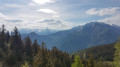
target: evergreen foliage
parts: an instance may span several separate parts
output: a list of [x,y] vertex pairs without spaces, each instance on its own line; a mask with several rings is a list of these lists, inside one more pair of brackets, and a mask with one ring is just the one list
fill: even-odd
[[115,67],[120,67],[120,41],[119,39],[115,45],[115,49],[116,49],[115,53],[114,64]]
[[25,61],[25,64],[21,66],[24,67],[30,67],[28,62]]
[[83,65],[81,60],[79,56],[77,54],[74,59],[74,63],[72,63],[72,67],[84,67],[84,65]]
[[38,49],[40,48],[39,44],[38,44],[36,39],[35,39],[32,45],[32,50],[34,57],[38,52],[39,50]]
[[91,54],[89,57],[88,61],[87,62],[87,67],[95,67],[95,64],[93,63],[95,63],[93,55]]
[[25,55],[25,59],[30,62],[32,62],[33,57],[32,52],[32,43],[29,37],[25,38],[25,53],[24,51]]
[[39,43],[38,45],[36,38],[32,44],[32,42],[30,38],[28,37],[26,37],[26,38],[22,40],[21,37],[21,36],[16,26],[13,31],[13,33],[12,31],[10,36],[9,31],[6,31],[5,26],[3,25],[0,32],[0,61],[2,61],[4,65],[7,65],[8,67],[12,67],[17,64],[20,63],[21,65],[24,61],[25,60],[29,62],[25,62],[25,64],[21,66],[24,67],[69,67],[71,66],[71,62],[69,54],[65,52],[63,52],[59,50],[55,47],[52,47],[54,48],[50,50],[48,49],[47,49],[46,45],[43,41],[40,46]]
[[69,56],[67,53],[60,51],[55,47],[52,47],[54,48],[50,51],[51,50],[47,50],[46,46],[45,48],[45,44],[43,41],[40,48],[39,47],[39,52],[37,54],[34,58],[33,65],[33,67],[70,67],[70,63]]

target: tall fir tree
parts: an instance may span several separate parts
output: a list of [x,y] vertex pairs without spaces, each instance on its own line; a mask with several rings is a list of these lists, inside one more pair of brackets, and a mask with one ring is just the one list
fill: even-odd
[[21,38],[19,33],[16,27],[15,26],[13,34],[10,39],[10,50],[13,50],[15,53],[17,57],[18,62],[19,61],[22,61],[22,56],[24,52],[24,45]]
[[34,56],[38,53],[40,47],[39,44],[38,44],[36,39],[35,39],[32,45],[32,52]]
[[6,41],[8,44],[10,40],[10,36],[9,31],[7,31],[6,36]]
[[48,57],[47,59],[48,55],[48,52],[45,46],[45,44],[46,43],[42,42],[41,47],[40,47],[38,52],[34,58],[33,65],[33,67],[47,67],[48,61]]
[[5,46],[6,38],[5,33],[6,31],[4,23],[1,27],[0,38],[0,47],[4,50],[6,50],[6,44]]
[[29,37],[26,37],[25,40],[25,48],[26,60],[29,61],[32,59],[32,43]]

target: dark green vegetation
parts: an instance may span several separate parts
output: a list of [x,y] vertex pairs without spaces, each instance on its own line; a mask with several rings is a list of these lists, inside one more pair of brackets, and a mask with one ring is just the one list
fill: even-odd
[[79,51],[72,54],[73,55],[77,56],[75,58],[75,59],[80,57],[81,60],[74,60],[77,62],[72,65],[74,65],[75,64],[79,66],[72,66],[75,67],[120,67],[120,40],[118,40],[118,41],[112,44],[103,45],[101,46],[93,47]]
[[[35,41],[32,43],[30,38],[28,37],[24,38],[22,41],[21,36],[16,27],[15,26],[13,33],[12,31],[10,35],[8,31],[7,32],[4,25],[2,25],[0,33],[0,66],[9,67],[21,67],[24,63],[26,60],[25,66],[36,67],[69,67],[71,66],[71,62],[69,54],[65,52],[63,52],[59,50],[55,47],[54,46],[51,50],[47,49],[45,43],[43,42],[40,44],[37,43],[37,40],[33,40]],[[24,67],[24,65],[22,66]]]
[[93,47],[79,51],[78,51],[72,54],[77,55],[79,55],[82,59],[85,55],[86,57],[87,58],[88,58],[90,54],[94,54],[93,55],[96,60],[109,61],[113,61],[115,50],[114,45],[116,43],[110,44],[99,46]]
[[[33,32],[33,33],[28,34],[32,41],[34,41],[34,39],[37,39],[39,44],[40,43],[42,42],[40,41],[44,41],[46,44],[48,48],[52,48],[52,46],[55,46],[64,51],[70,52],[74,52],[79,50],[88,48],[89,47],[97,46],[105,44],[110,44],[116,41],[120,35],[120,28],[119,26],[104,24],[106,23],[96,22],[93,22],[86,24],[82,26],[79,26],[69,30],[60,31],[52,34],[46,35],[39,35]],[[26,35],[22,35],[22,38],[26,37]]]

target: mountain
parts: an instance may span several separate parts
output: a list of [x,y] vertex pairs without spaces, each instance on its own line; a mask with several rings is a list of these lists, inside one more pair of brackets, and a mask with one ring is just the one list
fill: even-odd
[[[102,44],[108,44],[112,43],[116,41],[120,35],[120,27],[115,25],[111,25],[99,22],[90,22],[92,23],[88,23],[82,26],[75,27],[69,30],[60,31],[58,32],[47,35],[43,35],[33,34],[29,33],[31,34],[28,34],[32,40],[37,39],[39,43],[42,41],[43,41],[47,44],[48,48],[51,48],[52,46],[56,46],[60,49],[64,51],[71,52],[77,51],[83,49],[95,46],[98,46]],[[23,39],[25,37],[24,35]]]
[[33,32],[34,32],[40,35],[46,35],[51,34],[57,32],[57,30],[52,30],[47,28],[45,29],[33,29],[35,30],[29,29],[21,29],[20,31],[23,35],[24,33],[27,34]]

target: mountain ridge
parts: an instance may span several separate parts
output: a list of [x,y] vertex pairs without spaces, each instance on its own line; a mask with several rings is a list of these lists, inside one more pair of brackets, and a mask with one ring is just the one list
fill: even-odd
[[36,37],[32,36],[30,35],[32,34],[28,34],[32,40],[37,39],[40,44],[43,41],[47,44],[48,48],[52,48],[52,46],[56,46],[60,49],[64,51],[71,52],[73,52],[79,50],[88,48],[94,46],[98,46],[102,44],[108,44],[112,43],[116,41],[120,35],[120,27],[118,26],[110,25],[105,23],[95,22],[90,22],[92,23],[88,23],[82,26],[75,27],[71,29],[67,30],[59,31],[58,32],[47,35],[37,35]]
[[28,34],[32,32],[34,32],[40,35],[47,35],[57,32],[59,30],[52,30],[47,28],[45,29],[33,29],[35,30],[31,29],[20,29],[20,32],[23,34]]

